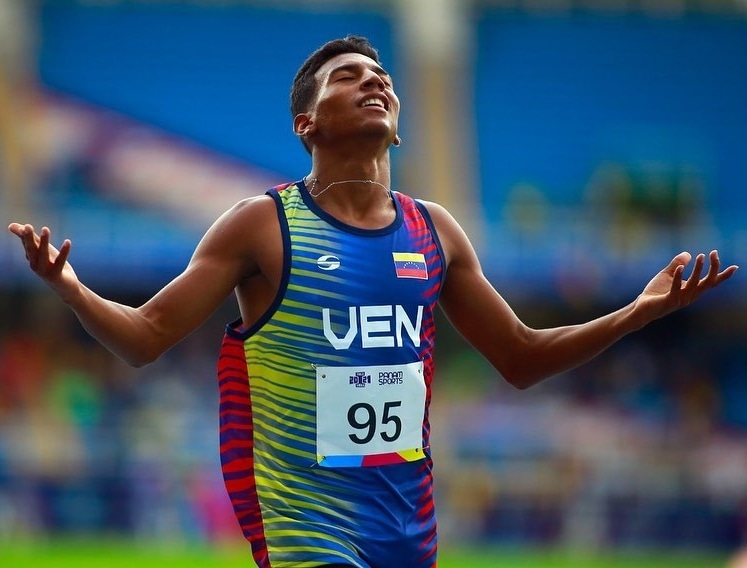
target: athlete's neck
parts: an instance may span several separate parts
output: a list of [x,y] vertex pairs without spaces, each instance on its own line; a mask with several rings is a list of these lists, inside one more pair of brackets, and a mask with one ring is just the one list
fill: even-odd
[[324,171],[315,164],[311,172],[303,178],[307,190],[316,203],[330,215],[349,225],[367,229],[376,229],[386,227],[393,221],[396,214],[391,198],[388,168],[383,175],[381,171],[362,168],[335,168]]
[[339,185],[350,185],[354,184],[358,185],[362,184],[378,186],[388,194],[390,194],[390,188],[375,180],[371,179],[354,179],[333,181],[322,187],[321,186],[317,187],[319,182],[318,178],[312,178],[304,177],[304,182],[312,198],[318,199],[329,189]]
[[[316,180],[316,186],[317,192],[332,183],[347,181],[343,187],[335,184],[334,188],[346,190],[344,194],[351,194],[357,191],[367,194],[372,189],[371,184],[389,189],[391,185],[389,153],[373,153],[363,152],[360,147],[351,143],[349,148],[335,149],[315,147],[313,153],[312,171],[305,177],[309,180]],[[326,193],[343,193],[330,188]],[[363,183],[354,184],[355,180],[364,180]]]

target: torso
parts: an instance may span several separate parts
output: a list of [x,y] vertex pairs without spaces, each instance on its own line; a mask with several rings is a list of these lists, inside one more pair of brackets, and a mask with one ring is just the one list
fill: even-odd
[[[442,252],[428,217],[414,200],[398,195],[392,203],[393,223],[372,230],[343,224],[313,203],[303,189],[290,188],[278,195],[274,222],[263,226],[264,236],[275,235],[257,260],[257,271],[240,286],[241,308],[253,318],[227,330],[219,371],[221,391],[221,452],[229,493],[259,565],[266,555],[286,558],[286,547],[313,547],[323,551],[318,558],[329,563],[344,561],[346,551],[337,545],[353,538],[361,558],[391,566],[432,566],[435,559],[435,517],[433,513],[428,411],[433,364],[434,312],[443,276]],[[327,537],[309,530],[309,526],[326,527]],[[404,384],[417,379],[423,387],[420,391]],[[319,386],[322,381],[334,380],[331,390]],[[363,426],[375,412],[374,427]],[[325,507],[318,508],[318,495],[324,495]],[[301,561],[288,551],[287,562]],[[334,511],[334,521],[325,517],[327,509]],[[256,486],[238,481],[256,479]],[[256,308],[249,307],[260,297],[262,301]],[[271,481],[283,479],[282,488]]]

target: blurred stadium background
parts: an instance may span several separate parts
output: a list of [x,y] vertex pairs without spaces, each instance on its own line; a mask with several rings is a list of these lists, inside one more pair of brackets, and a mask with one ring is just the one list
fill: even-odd
[[[57,239],[73,239],[73,263],[82,279],[106,296],[139,303],[180,271],[205,228],[232,202],[308,172],[309,160],[292,133],[287,97],[293,75],[308,53],[331,38],[351,33],[369,36],[392,71],[403,106],[403,146],[393,153],[394,187],[447,205],[471,233],[491,280],[527,322],[537,326],[578,322],[628,302],[677,251],[719,249],[725,262],[747,266],[747,3],[742,0],[170,0],[0,0],[0,210],[3,224],[16,220],[49,225]],[[433,415],[437,486],[442,545],[614,550],[711,551],[725,558],[747,538],[747,289],[740,275],[699,304],[626,339],[592,363],[525,392],[514,392],[446,326],[441,325]],[[15,237],[0,238],[0,552],[12,542],[75,536],[205,543],[211,547],[241,539],[224,495],[217,453],[215,359],[223,325],[237,316],[231,300],[202,329],[150,367],[131,370],[88,339],[72,316],[30,275]]]

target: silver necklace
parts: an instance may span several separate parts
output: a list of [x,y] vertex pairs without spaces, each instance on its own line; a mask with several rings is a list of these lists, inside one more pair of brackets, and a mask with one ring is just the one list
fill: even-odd
[[308,183],[307,176],[304,176],[303,181],[307,185],[309,194],[311,197],[316,199],[332,187],[336,185],[350,183],[364,183],[372,185],[377,185],[384,189],[389,194],[391,193],[390,189],[380,182],[370,179],[355,179],[336,181],[332,182],[315,194],[314,191],[318,182],[318,178],[311,178],[311,185],[309,188]]

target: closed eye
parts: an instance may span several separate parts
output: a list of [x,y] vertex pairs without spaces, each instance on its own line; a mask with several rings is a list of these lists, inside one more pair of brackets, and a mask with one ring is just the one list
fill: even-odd
[[[351,64],[342,65],[332,70],[329,76],[329,80],[334,81],[345,81],[357,79],[363,71],[362,65],[353,63]],[[393,82],[391,77],[386,70],[377,65],[371,68],[379,77],[382,81],[387,89],[393,89]]]

